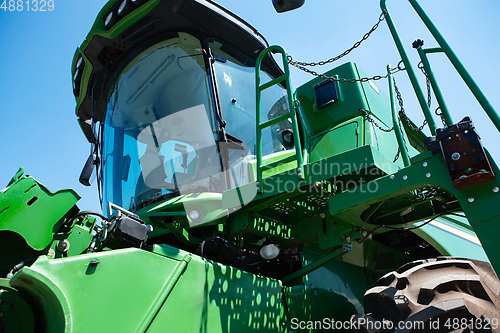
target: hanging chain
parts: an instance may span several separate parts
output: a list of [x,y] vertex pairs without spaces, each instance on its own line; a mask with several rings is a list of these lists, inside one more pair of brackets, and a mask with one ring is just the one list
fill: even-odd
[[[419,132],[426,126],[428,120],[424,120],[423,124],[418,128],[414,126],[406,114],[404,107],[403,99],[401,94],[396,83],[395,77],[394,79],[393,77],[394,88],[400,109],[399,114],[399,120],[398,120],[401,127],[403,127],[402,124],[402,119],[403,117],[411,130]],[[400,153],[400,150],[398,146],[398,150],[396,155],[393,161],[393,163],[395,163],[399,157]],[[406,142],[404,138],[404,136],[402,136],[403,142],[406,150],[408,153],[408,150]],[[430,97],[427,102],[430,103]]]
[[359,79],[352,78],[352,79],[337,78],[328,76],[306,68],[306,66],[310,67],[326,65],[338,60],[349,54],[353,50],[359,47],[363,41],[367,40],[372,33],[377,29],[380,23],[384,20],[386,15],[386,11],[384,11],[379,17],[378,21],[363,37],[350,48],[345,51],[341,54],[328,60],[324,61],[307,63],[308,62],[303,62],[293,61],[293,59],[289,54],[288,59],[288,63],[293,66],[305,72],[314,76],[322,78],[326,80],[335,81],[342,83],[347,82],[351,83],[360,82],[366,82],[372,80],[379,80],[387,78],[390,74],[394,74],[405,69],[401,65],[402,62],[399,63],[397,67],[390,69],[386,75],[378,75],[371,77],[367,77]]
[[379,25],[385,18],[386,12],[384,11],[379,17],[378,22],[373,26],[369,32],[365,34],[361,40],[357,42],[350,48],[345,51],[341,54],[328,60],[324,61],[308,63],[306,62],[294,62],[291,56],[288,56],[288,62],[292,65],[302,69],[302,68],[297,66],[322,66],[331,63],[340,59],[349,54],[353,50],[361,45],[362,42],[368,39],[371,34],[377,29]]
[[398,66],[398,67],[391,68],[387,74],[382,76],[380,75],[376,75],[372,77],[366,77],[358,79],[354,78],[348,79],[331,77],[323,74],[320,74],[314,71],[312,71],[304,67],[298,66],[294,66],[304,71],[305,72],[317,77],[323,78],[323,79],[331,81],[336,81],[342,83],[347,82],[351,83],[360,82],[367,82],[371,80],[375,80],[374,81],[383,79],[387,78],[390,74],[394,74],[405,69],[399,65]]
[[430,80],[426,72],[422,62],[421,61],[418,65],[418,67],[426,77],[427,94],[428,99],[427,103],[429,108],[430,108],[432,103],[431,98],[431,89]]
[[382,131],[385,132],[390,132],[395,128],[393,127],[389,129],[385,129],[380,126],[368,112],[369,111],[362,109],[364,108],[360,108],[359,111],[363,113],[363,114],[368,120],[371,123],[376,127]]
[[422,125],[418,128],[414,126],[406,114],[404,107],[403,102],[402,96],[397,86],[395,78],[393,78],[394,86],[396,95],[400,109],[399,114],[401,118],[402,116],[410,128],[414,131],[419,132],[426,126],[427,122],[426,118]]
[[[427,73],[426,72],[422,62],[421,61],[418,65],[418,68],[421,69],[422,73],[425,75],[426,79],[427,90],[428,96],[428,105],[430,109],[431,103],[431,89],[430,80]],[[440,107],[439,107],[435,110],[435,114],[440,117],[444,127],[447,127],[446,121]]]

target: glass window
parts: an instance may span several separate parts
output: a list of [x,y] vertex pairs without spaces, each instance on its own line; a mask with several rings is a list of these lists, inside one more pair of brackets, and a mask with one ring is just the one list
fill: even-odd
[[219,155],[216,146],[212,122],[212,103],[206,71],[204,56],[199,39],[185,33],[179,33],[178,37],[169,39],[149,47],[125,64],[109,94],[104,131],[103,162],[104,190],[104,204],[112,202],[126,209],[136,210],[163,197],[195,192],[221,192],[220,183],[221,172]]
[[[247,167],[242,167],[242,163],[246,165],[248,161],[256,158],[256,105],[255,62],[235,49],[216,40],[210,40],[209,45],[216,59],[214,67],[220,101],[223,117],[226,122],[226,132],[244,142],[249,149],[230,151],[230,164],[237,171],[232,173],[236,184],[242,184],[248,182],[248,176],[242,171]],[[291,132],[291,120],[286,120],[262,130],[262,150],[264,156],[270,154],[293,148],[287,141],[287,137]],[[286,89],[277,84],[263,91],[262,96],[262,123],[288,112],[289,108],[286,96]],[[261,75],[261,84],[274,79],[264,70]]]

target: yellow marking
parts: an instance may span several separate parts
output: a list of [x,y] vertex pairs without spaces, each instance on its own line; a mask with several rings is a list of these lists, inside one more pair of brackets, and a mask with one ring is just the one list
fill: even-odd
[[433,221],[428,224],[434,225],[433,226],[443,230],[447,231],[460,237],[470,241],[478,245],[482,246],[482,245],[477,237],[477,236],[472,235],[465,232],[452,227],[446,224],[437,221]]

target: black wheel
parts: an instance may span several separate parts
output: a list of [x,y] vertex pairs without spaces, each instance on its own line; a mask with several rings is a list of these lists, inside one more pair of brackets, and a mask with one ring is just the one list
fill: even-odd
[[420,260],[409,263],[395,271],[387,274],[377,281],[365,294],[365,308],[364,313],[353,317],[351,322],[355,324],[354,332],[386,333],[421,332],[500,332],[500,282],[491,265],[486,262],[460,258],[440,257],[436,259]]

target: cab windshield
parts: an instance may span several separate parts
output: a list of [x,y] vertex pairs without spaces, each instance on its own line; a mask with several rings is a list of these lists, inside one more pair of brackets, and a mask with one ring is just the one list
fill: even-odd
[[209,175],[217,175],[221,173],[220,162],[215,142],[209,82],[206,74],[205,61],[200,41],[187,33],[178,33],[178,37],[169,39],[151,46],[131,60],[121,72],[110,92],[104,129],[103,163],[104,195],[104,204],[111,202],[127,209],[137,209],[162,196],[179,194],[181,190],[186,191],[221,191],[217,185],[217,179],[210,179]]
[[[255,109],[255,83],[254,64],[248,62],[237,52],[216,41],[210,42],[210,46],[223,62],[216,61],[213,65],[215,85],[207,74],[207,55],[199,39],[187,33],[178,32],[174,37],[150,46],[124,64],[108,94],[106,116],[104,126],[102,159],[103,197],[104,208],[110,202],[133,211],[166,198],[189,193],[212,192],[221,193],[229,187],[238,186],[252,181],[256,150]],[[263,131],[263,155],[292,148],[282,143],[280,132],[291,127],[286,120]],[[263,120],[276,117],[288,110],[285,102],[283,88],[276,87],[263,102]],[[229,143],[221,143],[220,126],[223,117]],[[221,111],[215,112],[214,103],[217,92]],[[230,168],[229,172],[224,172],[223,165]]]

